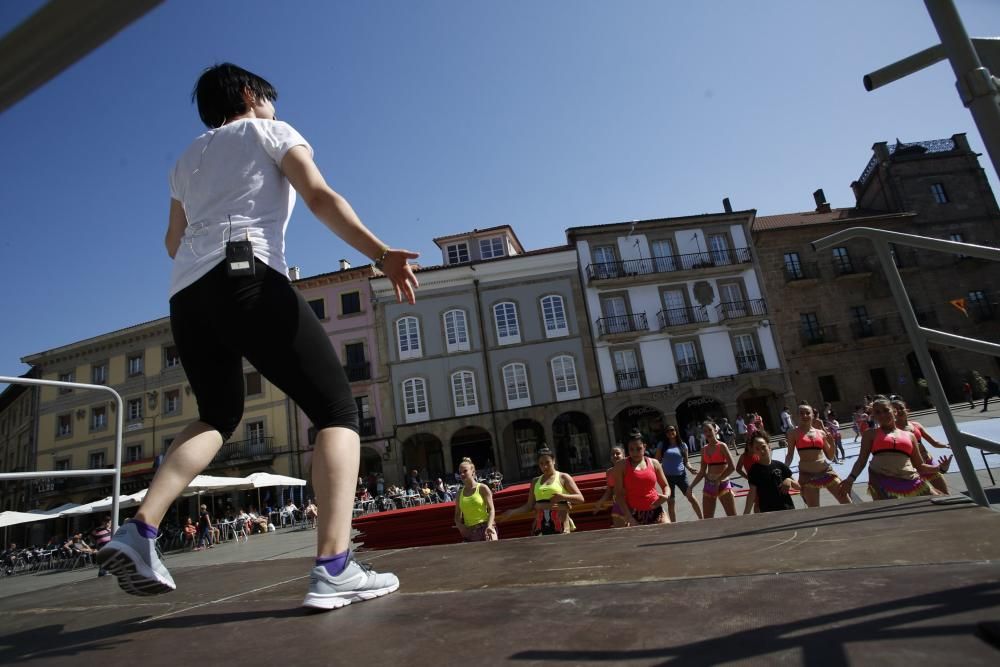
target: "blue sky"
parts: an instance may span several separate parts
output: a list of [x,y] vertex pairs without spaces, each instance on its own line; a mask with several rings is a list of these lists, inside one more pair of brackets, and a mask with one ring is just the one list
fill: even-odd
[[[0,375],[22,374],[21,357],[166,315],[169,262],[162,245],[169,196],[166,175],[179,153],[203,130],[188,95],[203,67],[227,59],[265,76],[279,89],[278,116],[296,126],[312,144],[327,179],[387,243],[421,252],[427,265],[441,261],[432,237],[510,223],[527,249],[564,243],[566,227],[721,211],[724,196],[737,208],[768,214],[812,209],[812,191],[821,186],[834,207],[854,204],[849,184],[862,173],[874,141],[932,139],[966,131],[974,149],[985,152],[970,115],[959,102],[946,62],[869,94],[861,87],[862,74],[938,42],[923,3],[911,0],[653,2],[401,0],[274,3],[167,1],[0,117],[7,166],[0,184],[3,222],[0,249]],[[289,227],[287,257],[307,275],[334,270],[342,256],[359,265],[364,258],[331,234],[300,204]],[[957,0],[958,9],[973,37],[1000,34],[1000,4],[994,0]],[[0,2],[0,30],[7,31],[41,2]],[[997,179],[985,154],[981,159],[996,191]]]

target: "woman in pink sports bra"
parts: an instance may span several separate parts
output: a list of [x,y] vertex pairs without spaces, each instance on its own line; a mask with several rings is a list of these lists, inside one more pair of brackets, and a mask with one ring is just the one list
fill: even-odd
[[876,420],[877,427],[863,433],[859,455],[850,475],[840,484],[841,493],[849,494],[853,484],[871,456],[872,460],[868,470],[869,474],[868,491],[874,500],[885,500],[927,495],[941,495],[920,474],[936,472],[936,467],[925,464],[913,433],[897,428],[890,400],[880,395],[873,402],[872,412]]
[[797,451],[799,458],[799,468],[798,481],[801,487],[801,497],[808,507],[818,507],[820,503],[819,496],[820,489],[826,488],[842,505],[850,503],[850,496],[840,493],[841,481],[833,469],[830,461],[835,458],[836,451],[832,435],[827,431],[811,406],[805,402],[801,402],[798,407],[799,424],[787,433],[788,444],[785,465],[790,466]]
[[625,513],[614,498],[614,487],[615,483],[614,470],[617,463],[625,459],[625,453],[623,445],[617,444],[611,448],[611,461],[612,467],[606,471],[606,490],[600,499],[596,503],[592,514],[596,514],[611,504],[611,510],[612,528],[618,528],[625,527],[628,525]]
[[701,467],[689,486],[693,489],[704,477],[705,483],[703,490],[702,503],[703,515],[705,519],[713,518],[717,501],[721,503],[727,516],[734,516],[736,512],[735,501],[729,476],[736,468],[735,461],[729,448],[718,440],[718,427],[714,422],[706,421],[702,426],[706,442],[701,452]]
[[921,473],[921,477],[945,496],[949,493],[946,480],[943,476],[948,470],[952,459],[951,455],[944,456],[936,463],[923,444],[924,440],[936,448],[950,449],[949,445],[940,443],[929,434],[920,423],[909,419],[909,410],[904,400],[898,399],[892,401],[892,406],[894,413],[896,426],[902,430],[911,432],[915,438],[922,457],[927,465],[936,465],[936,471],[932,473]]

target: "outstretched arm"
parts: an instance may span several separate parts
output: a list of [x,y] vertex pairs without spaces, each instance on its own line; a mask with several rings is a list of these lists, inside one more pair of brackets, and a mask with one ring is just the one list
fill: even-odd
[[168,228],[166,233],[165,242],[167,253],[172,260],[175,257],[188,223],[182,203],[175,199],[170,199],[170,205],[168,223]]
[[403,250],[391,249],[374,235],[360,220],[348,202],[327,184],[306,147],[300,144],[287,151],[280,165],[282,171],[313,214],[331,230],[360,252],[373,260],[381,260],[383,273],[392,281],[399,303],[405,298],[411,304],[415,303],[415,293],[418,283],[408,260],[417,258],[419,254]]

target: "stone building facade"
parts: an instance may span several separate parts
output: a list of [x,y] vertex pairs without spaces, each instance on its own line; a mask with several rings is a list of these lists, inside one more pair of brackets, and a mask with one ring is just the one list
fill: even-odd
[[760,413],[769,429],[775,429],[788,386],[781,361],[781,351],[773,336],[769,302],[757,271],[756,255],[748,233],[755,211],[727,211],[723,213],[571,228],[566,233],[576,251],[602,389],[605,396],[605,422],[610,435],[620,443],[634,427],[653,437],[662,422],[679,425],[682,431],[706,418],[735,420],[737,414]]
[[[122,493],[133,493],[147,487],[162,456],[181,430],[198,416],[197,406],[173,342],[168,318],[161,318],[22,358],[22,362],[31,365],[40,378],[111,386],[121,395],[124,404]],[[39,389],[36,425],[37,457],[35,464],[37,470],[108,468],[114,465],[116,405],[108,393],[46,386]],[[240,477],[260,470],[296,476],[302,474],[292,427],[294,408],[290,400],[244,361],[246,403],[242,422],[206,469],[205,474]],[[36,508],[48,509],[68,502],[85,503],[110,495],[111,477],[36,480],[33,497]]]
[[565,246],[525,252],[511,228],[504,226],[435,239],[442,252],[443,264],[419,269],[420,289],[416,305],[397,303],[387,278],[373,278],[372,288],[377,304],[378,329],[382,332],[379,355],[389,387],[383,393],[386,415],[395,415],[395,432],[385,479],[398,479],[405,470],[417,469],[423,478],[451,474],[464,456],[472,459],[480,471],[495,467],[509,482],[529,477],[536,471],[536,450],[544,444],[555,450],[560,469],[573,473],[600,468],[608,455],[607,435],[597,419],[602,413],[600,392],[573,249]]
[[[857,204],[850,208],[831,209],[821,190],[815,193],[815,211],[757,217],[752,228],[773,319],[780,338],[796,399],[813,403],[830,402],[843,420],[865,394],[896,393],[918,407],[927,401],[918,381],[923,377],[873,247],[865,240],[848,241],[841,247],[817,253],[809,244],[836,231],[861,226],[989,246],[1000,244],[1000,213],[985,175],[962,133],[948,139],[902,144],[877,143],[873,147],[874,154],[859,179],[852,184]],[[1000,324],[997,319],[1000,267],[994,262],[898,247],[892,251],[918,320],[926,327],[996,342],[1000,339]],[[932,347],[932,356],[949,398],[960,399],[962,382],[971,380],[972,371],[997,376],[1000,372],[999,360],[964,351]],[[950,303],[964,298],[965,314]]]

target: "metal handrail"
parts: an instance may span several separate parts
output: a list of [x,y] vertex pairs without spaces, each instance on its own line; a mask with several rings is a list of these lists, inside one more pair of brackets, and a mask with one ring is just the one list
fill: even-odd
[[971,446],[994,453],[1000,453],[1000,443],[967,433],[960,430],[950,410],[946,408],[949,404],[929,350],[928,342],[933,342],[991,356],[1000,356],[1000,344],[960,336],[924,327],[918,321],[890,249],[891,244],[962,255],[1000,262],[1000,249],[954,241],[949,241],[866,227],[857,227],[840,231],[811,243],[814,250],[824,250],[850,239],[863,238],[872,242],[888,282],[907,333],[925,379],[938,415],[947,436],[970,496],[978,504],[989,507],[990,503],[975,472],[967,447]]
[[112,491],[112,534],[118,530],[119,501],[121,482],[123,415],[124,410],[121,396],[113,389],[107,386],[81,383],[0,376],[0,383],[62,387],[72,389],[85,389],[109,392],[116,402],[114,469],[61,470],[12,473],[0,473],[0,481],[6,481],[32,479],[106,476],[113,476]]

